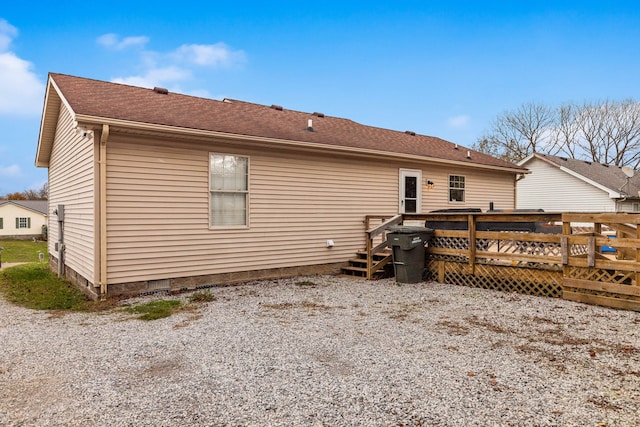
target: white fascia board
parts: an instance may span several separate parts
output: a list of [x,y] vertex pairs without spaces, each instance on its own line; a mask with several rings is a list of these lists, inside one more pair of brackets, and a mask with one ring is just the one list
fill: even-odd
[[515,164],[519,165],[517,166],[522,166],[526,163],[530,161],[532,158],[537,157],[536,154],[537,153],[533,153],[528,156]]

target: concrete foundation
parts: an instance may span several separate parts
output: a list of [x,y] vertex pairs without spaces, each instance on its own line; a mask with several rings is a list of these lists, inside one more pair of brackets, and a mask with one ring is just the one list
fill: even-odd
[[[230,285],[253,281],[283,278],[310,275],[338,274],[347,263],[331,263],[326,264],[278,268],[216,274],[210,275],[169,278],[158,280],[108,284],[107,291],[107,297],[145,294],[157,292],[167,292],[186,291],[210,287]],[[66,265],[64,276],[76,287],[81,290],[90,298],[96,300],[100,298],[100,287],[96,285]],[[57,265],[58,259],[50,254],[50,266],[53,271],[57,271]]]

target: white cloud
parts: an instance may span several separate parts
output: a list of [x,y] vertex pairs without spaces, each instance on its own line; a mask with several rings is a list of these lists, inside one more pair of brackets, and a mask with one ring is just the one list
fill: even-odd
[[0,20],[0,114],[24,115],[39,114],[42,108],[44,89],[44,84],[40,81],[32,70],[33,66],[30,62],[20,58],[14,53],[9,50],[11,42],[18,34],[17,29],[4,20]]
[[457,115],[459,116],[450,117],[447,121],[448,125],[453,128],[457,128],[457,129],[466,127],[470,121],[470,117],[467,115]]
[[0,52],[3,52],[9,49],[9,47],[12,41],[18,34],[18,30],[7,22],[6,20],[0,18]]
[[167,86],[167,85],[178,81],[182,81],[190,78],[191,74],[189,70],[178,68],[180,67],[170,66],[172,67],[160,68],[152,68],[146,71],[143,75],[124,77],[119,77],[112,79],[113,82],[151,88],[157,86]]
[[0,164],[0,176],[7,177],[18,177],[22,175],[22,172],[20,166],[16,164],[12,164],[14,165],[6,166],[1,166]]
[[149,38],[145,36],[133,36],[127,37],[120,39],[118,35],[113,33],[109,33],[101,36],[96,39],[97,43],[103,46],[117,50],[122,50],[132,46],[144,46],[149,40]]
[[[180,89],[180,83],[185,83],[194,79],[195,75],[202,70],[233,67],[242,64],[247,60],[244,52],[240,50],[234,50],[222,43],[214,44],[184,44],[173,50],[162,52],[144,49],[139,52],[139,66],[142,71],[138,75],[119,76],[112,79],[113,82],[145,87],[161,86],[177,92],[195,94],[202,96],[208,95],[208,91],[201,89]],[[105,34],[97,39],[98,43],[105,47],[119,50],[131,45],[144,45],[150,40],[145,37],[128,37],[121,39],[115,34]]]
[[172,53],[173,57],[180,61],[201,66],[207,66],[216,67],[221,66],[228,67],[245,61],[245,55],[243,51],[237,51],[231,50],[225,43],[217,43],[210,45],[193,44],[181,46]]

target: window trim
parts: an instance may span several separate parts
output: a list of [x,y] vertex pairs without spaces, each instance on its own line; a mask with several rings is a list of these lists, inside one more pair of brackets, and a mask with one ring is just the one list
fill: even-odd
[[413,169],[399,168],[399,183],[398,196],[399,194],[398,203],[398,213],[413,213],[411,212],[406,212],[406,203],[402,204],[405,197],[406,188],[405,185],[405,180],[407,176],[412,176],[416,177],[416,212],[412,212],[417,214],[422,213],[422,203],[423,199],[422,188],[422,169]]
[[[250,228],[250,204],[251,182],[250,176],[251,164],[251,159],[249,155],[224,152],[218,152],[210,151],[208,155],[208,226],[209,230],[221,230],[232,229],[241,230]],[[243,192],[239,191],[215,191],[211,189],[212,184],[211,161],[213,155],[218,156],[229,156],[245,158],[247,161],[247,190]],[[212,225],[212,210],[211,206],[212,200],[212,193],[225,193],[236,194],[240,193],[245,194],[245,224],[239,225]]]
[[[16,228],[17,230],[21,230],[25,229],[26,230],[31,229],[31,218],[29,217],[16,217]],[[24,222],[24,227],[23,225]]]
[[[467,191],[466,182],[466,175],[453,174],[449,174],[447,182],[448,184],[448,203],[455,204],[461,204],[466,203],[466,189]],[[451,177],[458,177],[463,179],[464,186],[461,188],[453,188],[451,185]],[[462,190],[462,200],[452,200],[451,193],[452,190]]]

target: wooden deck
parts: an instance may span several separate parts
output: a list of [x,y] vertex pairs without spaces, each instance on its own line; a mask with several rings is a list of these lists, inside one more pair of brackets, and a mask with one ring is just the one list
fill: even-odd
[[[640,214],[630,213],[488,213],[407,214],[394,216],[369,216],[365,219],[366,233],[366,246],[360,268],[362,276],[372,280],[391,259],[391,255],[381,256],[387,246],[386,234],[390,226],[404,224],[436,224],[445,228],[434,228],[434,236],[427,247],[426,274],[438,282],[561,298],[574,301],[636,311],[640,311]],[[513,229],[537,223],[536,231],[498,231],[502,228]]]

